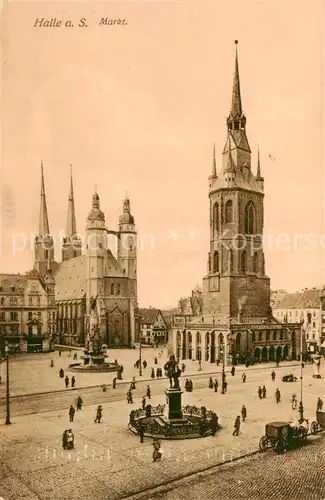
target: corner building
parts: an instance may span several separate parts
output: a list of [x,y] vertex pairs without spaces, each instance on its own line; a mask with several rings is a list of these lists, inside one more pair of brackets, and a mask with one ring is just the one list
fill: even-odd
[[215,150],[213,151],[212,170],[209,180],[210,248],[207,261],[207,273],[203,280],[203,300],[202,315],[186,315],[181,313],[173,318],[172,347],[179,359],[199,359],[214,362],[221,357],[225,345],[229,355],[235,361],[253,359],[260,361],[295,358],[300,354],[300,323],[292,324],[284,324],[277,321],[272,315],[270,304],[270,280],[265,273],[265,261],[263,247],[264,211],[264,179],[261,174],[260,156],[258,151],[256,173],[252,172],[251,151],[246,132],[246,117],[243,111],[240,86],[237,46],[236,42],[235,68],[232,91],[231,110],[226,122],[227,130],[227,138],[222,154],[221,165],[218,174]]

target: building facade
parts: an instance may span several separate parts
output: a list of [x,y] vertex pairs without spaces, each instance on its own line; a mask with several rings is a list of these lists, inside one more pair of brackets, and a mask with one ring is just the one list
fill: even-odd
[[139,308],[141,342],[147,344],[153,345],[166,344],[168,337],[168,325],[165,319],[161,310],[149,307],[151,308]]
[[312,289],[306,289],[300,292],[292,293],[288,293],[276,300],[273,306],[273,314],[276,319],[283,323],[294,323],[301,321],[302,323],[306,341],[307,351],[312,353],[318,351],[321,343],[322,323],[321,296],[321,289],[314,288]]
[[[102,341],[110,347],[124,347],[133,345],[140,326],[137,311],[137,256],[136,252],[137,234],[134,220],[130,208],[130,201],[127,196],[123,203],[123,211],[119,219],[118,230],[107,230],[105,222],[105,216],[100,207],[100,199],[97,192],[93,193],[91,209],[87,219],[85,235],[85,253],[82,255],[82,243],[77,231],[72,175],[71,174],[66,232],[62,245],[62,263],[54,262],[54,250],[38,257],[36,251],[35,267],[42,276],[44,266],[43,259],[47,257],[55,278],[55,299],[57,310],[57,343],[68,345],[84,345],[89,327],[90,299],[97,298],[99,325]],[[108,247],[107,234],[114,234],[118,241],[116,258]],[[41,241],[52,239],[48,229],[46,238],[44,233],[38,236]],[[48,220],[45,201],[43,206],[46,213],[40,216],[43,220]]]
[[221,168],[217,174],[215,148],[213,152],[212,170],[209,181],[210,248],[207,261],[207,272],[203,279],[202,308],[198,305],[193,311],[193,293],[190,301],[181,308],[180,314],[173,318],[171,341],[173,350],[181,359],[203,359],[214,363],[225,349],[234,362],[253,358],[260,361],[297,357],[300,353],[301,323],[284,324],[279,322],[272,316],[271,303],[270,280],[266,274],[263,246],[264,212],[264,179],[261,174],[260,156],[258,151],[256,175],[252,172],[251,151],[246,132],[246,118],[243,112],[240,88],[237,48],[236,44],[235,70],[233,82],[231,110],[227,120],[227,138],[222,154]]

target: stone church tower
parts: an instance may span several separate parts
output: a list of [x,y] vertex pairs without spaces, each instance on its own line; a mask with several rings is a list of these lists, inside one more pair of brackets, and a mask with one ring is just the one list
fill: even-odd
[[63,239],[62,248],[62,261],[64,261],[76,257],[80,256],[82,251],[82,243],[80,237],[78,236],[76,222],[75,206],[74,197],[73,186],[72,171],[71,167],[70,176],[70,186],[68,202],[67,222],[66,227],[66,233]]
[[136,248],[137,240],[137,235],[134,218],[131,214],[130,207],[130,201],[127,195],[126,196],[123,203],[123,212],[119,217],[118,240],[118,244],[117,259],[122,269],[125,276],[129,278],[129,294],[133,307],[137,309],[137,270],[136,266],[137,260]]
[[270,280],[265,274],[263,245],[262,241],[264,221],[263,217],[264,181],[261,175],[259,152],[256,175],[252,172],[251,151],[246,133],[246,118],[243,112],[240,88],[237,47],[236,43],[235,69],[233,83],[231,109],[227,121],[227,139],[222,154],[221,172],[217,174],[215,151],[213,152],[212,173],[209,180],[210,218],[210,248],[207,274],[203,280],[203,315],[237,318],[240,322],[252,317],[264,318],[270,316]]

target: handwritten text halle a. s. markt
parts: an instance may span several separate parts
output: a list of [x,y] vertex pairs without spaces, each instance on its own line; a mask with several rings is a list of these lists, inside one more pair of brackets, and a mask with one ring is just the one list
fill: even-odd
[[[52,28],[67,27],[67,28],[76,26],[81,28],[88,27],[87,19],[84,17],[80,18],[76,23],[70,20],[63,21],[57,18],[44,18],[40,17],[35,19],[34,27],[41,28]],[[124,19],[119,17],[115,18],[103,17],[98,20],[97,24],[100,26],[125,26],[128,24],[125,18]]]

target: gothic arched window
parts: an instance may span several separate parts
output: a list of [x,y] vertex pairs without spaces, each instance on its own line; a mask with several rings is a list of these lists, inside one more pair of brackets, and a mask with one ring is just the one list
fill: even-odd
[[114,283],[112,283],[110,289],[111,296],[112,295],[114,295]]
[[218,251],[215,251],[213,255],[213,272],[219,272],[219,255]]
[[217,203],[215,203],[213,207],[213,229],[216,231],[220,230],[219,229],[219,204]]
[[231,223],[233,220],[233,204],[231,200],[229,200],[226,202],[225,209],[225,222],[227,223]]
[[246,273],[247,267],[247,256],[246,251],[243,251],[241,257],[241,269],[242,273]]
[[255,252],[253,258],[253,271],[254,273],[258,273],[259,269],[259,257],[257,252]]
[[251,201],[247,203],[245,210],[245,234],[255,234],[256,230],[256,210],[254,205],[252,201]]
[[117,287],[117,295],[120,295],[121,291],[120,284],[118,284]]

